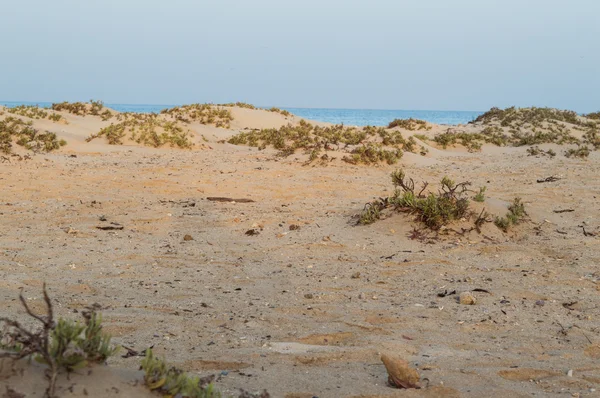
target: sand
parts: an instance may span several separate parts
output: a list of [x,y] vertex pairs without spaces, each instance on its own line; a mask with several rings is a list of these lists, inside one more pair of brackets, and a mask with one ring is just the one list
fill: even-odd
[[[338,397],[577,396],[597,396],[600,385],[600,270],[600,233],[585,237],[583,231],[600,232],[600,152],[592,152],[588,160],[564,158],[558,145],[555,159],[527,156],[526,148],[502,148],[485,145],[481,153],[429,147],[428,155],[406,154],[397,166],[355,166],[337,161],[324,166],[304,166],[293,156],[279,159],[271,149],[261,150],[218,142],[247,127],[276,127],[299,120],[270,112],[237,109],[230,129],[192,125],[199,148],[192,150],[107,145],[99,139],[86,144],[85,137],[111,122],[63,113],[69,125],[37,120],[35,126],[54,131],[70,143],[57,152],[34,156],[32,160],[0,162],[0,314],[27,321],[17,298],[21,288],[31,307],[42,310],[41,285],[46,281],[58,316],[76,319],[75,312],[92,303],[102,304],[105,329],[114,335],[113,342],[140,350],[154,345],[154,352],[185,370],[202,375],[217,374],[216,386],[226,394],[267,389],[273,397]],[[399,213],[368,226],[356,226],[356,217],[366,202],[391,193],[390,172],[401,166],[416,180],[439,181],[443,176],[487,187],[485,209],[500,215],[515,196],[523,197],[530,220],[505,234],[489,223],[481,234],[455,235],[429,243],[410,239],[415,220]],[[131,382],[139,378],[139,358],[110,358],[108,365],[60,382],[60,396],[83,396],[83,388],[116,388],[108,396],[147,396],[147,391]],[[403,357],[420,372],[424,389],[400,391],[389,387],[381,353]],[[0,392],[8,386],[29,396],[42,396],[40,369],[13,374],[4,365],[0,374]],[[473,291],[477,305],[460,305],[455,298],[462,291]],[[213,202],[206,197],[252,198],[252,203]],[[96,227],[114,221],[125,229],[107,232]],[[549,184],[535,181],[553,175],[562,178]],[[252,228],[260,233],[251,237],[245,233]],[[436,126],[427,135],[446,129]],[[457,291],[443,298],[439,293]]]

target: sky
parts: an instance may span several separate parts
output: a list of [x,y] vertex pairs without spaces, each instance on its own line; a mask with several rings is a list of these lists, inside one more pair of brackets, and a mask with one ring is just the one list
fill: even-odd
[[260,106],[426,110],[486,110],[493,106],[547,106],[587,112],[600,111],[600,1],[594,0],[206,0],[6,0],[0,15],[0,101],[86,101],[92,98],[115,104],[162,104],[246,102]]

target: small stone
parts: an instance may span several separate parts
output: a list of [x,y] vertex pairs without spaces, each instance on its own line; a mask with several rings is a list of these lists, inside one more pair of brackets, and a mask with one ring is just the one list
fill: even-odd
[[545,305],[545,301],[543,300],[537,300],[535,303],[535,305],[539,306],[543,306]]
[[356,272],[352,274],[351,278],[354,279],[359,279],[361,274],[360,272]]
[[291,231],[298,230],[300,229],[300,226],[295,224],[291,224],[289,227],[290,232]]
[[568,378],[569,377],[573,377],[573,370],[569,370],[567,373]]
[[309,299],[313,299],[314,297],[314,295],[310,293],[308,293],[304,295],[304,298]]
[[358,298],[362,300],[365,299],[365,295],[364,293],[360,293],[358,296]]
[[472,293],[467,291],[468,292],[464,292],[460,293],[459,298],[459,303],[463,305],[475,305],[476,303],[476,299],[473,295]]
[[420,381],[420,377],[418,373],[415,369],[411,368],[408,362],[399,358],[394,358],[384,354],[381,354],[381,359],[384,364],[389,376],[388,379],[390,385],[399,388],[421,388],[419,381]]
[[192,236],[188,234],[186,234],[183,239],[185,241],[190,241],[194,240]]

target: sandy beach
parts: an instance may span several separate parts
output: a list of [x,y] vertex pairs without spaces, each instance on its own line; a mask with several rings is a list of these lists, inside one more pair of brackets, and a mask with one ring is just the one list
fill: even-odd
[[[240,133],[299,125],[301,118],[273,111],[236,107],[214,107],[229,110],[232,119],[224,125],[177,113],[159,115],[161,132],[180,125],[192,145],[188,150],[166,144],[156,148],[136,142],[126,126],[121,145],[109,145],[105,136],[89,137],[118,122],[115,110],[110,119],[55,110],[61,120],[20,116],[0,107],[0,121],[14,116],[67,142],[57,150],[35,154],[14,143],[14,156],[4,155],[0,164],[0,305],[2,315],[32,325],[18,299],[20,289],[33,309],[43,311],[42,284],[46,281],[57,317],[78,319],[80,310],[96,302],[102,306],[103,323],[115,343],[140,351],[149,348],[183,370],[203,376],[216,374],[215,386],[227,397],[242,389],[255,392],[266,389],[273,397],[299,398],[360,397],[600,396],[600,199],[600,152],[593,150],[584,158],[563,155],[577,144],[539,143],[540,154],[530,155],[530,146],[499,146],[484,142],[480,150],[459,144],[445,147],[432,139],[450,127],[429,124],[423,131],[394,127],[406,139],[416,135],[414,152],[405,151],[397,163],[353,164],[342,160],[352,147],[326,144],[314,162],[302,149],[281,157],[277,148],[230,144],[228,140]],[[490,221],[479,231],[461,229],[467,221],[461,220],[424,239],[414,231],[422,227],[414,215],[388,210],[371,225],[356,225],[364,204],[393,194],[390,174],[400,167],[420,186],[424,180],[435,193],[443,176],[472,183],[471,190],[486,186],[484,203],[471,202],[472,208],[502,217],[515,197],[521,197],[527,213],[526,220],[504,232]],[[152,396],[140,382],[139,357],[122,358],[123,350],[107,364],[59,379],[58,396]],[[38,364],[19,373],[3,362],[0,372],[0,394],[10,388],[28,397],[43,396],[43,369]],[[390,388],[381,353],[401,357],[420,373],[422,388],[402,390]],[[480,133],[489,123],[452,127],[450,132]],[[461,305],[456,298],[462,292],[472,292],[476,305]],[[566,123],[573,136],[581,138],[585,132]],[[556,156],[543,156],[550,149]]]

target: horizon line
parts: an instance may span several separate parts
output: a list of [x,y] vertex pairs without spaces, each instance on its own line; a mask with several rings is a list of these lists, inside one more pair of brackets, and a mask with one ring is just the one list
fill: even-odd
[[[316,107],[277,105],[278,106],[271,105],[267,106],[259,105],[253,105],[258,108],[265,109],[276,107],[283,109],[311,109],[315,110],[319,109],[334,110],[352,110],[375,111],[394,111],[417,112],[486,112],[486,110],[460,110],[452,109],[448,110],[438,109],[400,109],[382,108],[340,107]],[[169,107],[180,106],[188,104],[192,104],[195,102],[177,104],[155,103],[136,103],[106,102],[102,101],[105,106],[115,105],[132,106],[167,106]],[[11,101],[0,100],[0,105],[4,103],[39,104],[46,104],[61,103],[54,101],[25,101],[9,100]],[[222,105],[212,102],[205,102],[205,104],[214,105]],[[66,101],[69,102],[80,102],[78,101]],[[241,103],[243,101],[235,101]]]

